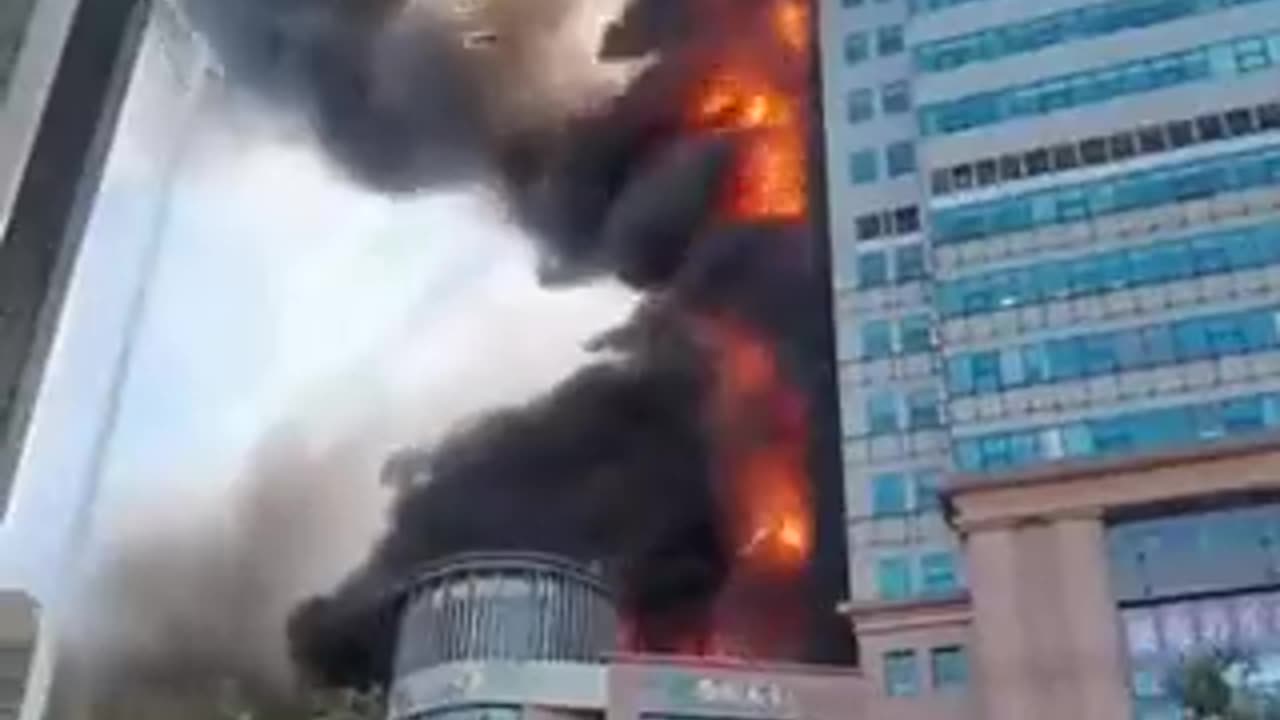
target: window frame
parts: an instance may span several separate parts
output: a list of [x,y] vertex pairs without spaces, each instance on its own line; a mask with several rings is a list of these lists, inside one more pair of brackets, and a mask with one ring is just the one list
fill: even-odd
[[849,179],[851,184],[855,186],[874,184],[880,180],[880,163],[879,154],[875,148],[865,148],[849,152]]
[[915,142],[911,140],[900,140],[889,143],[885,149],[885,170],[887,179],[895,179],[918,172],[918,160]]
[[883,652],[881,660],[885,696],[892,698],[914,698],[921,694],[920,672],[917,652],[913,649],[896,649]]
[[[951,645],[930,648],[930,683],[933,690],[937,692],[950,692],[966,690],[970,686],[971,680],[970,661],[967,650],[963,645]],[[960,669],[959,673],[953,677],[945,677],[954,674],[939,671],[944,665],[939,661],[944,658],[955,658],[959,663],[954,667]]]
[[905,27],[899,23],[879,26],[876,30],[876,54],[880,57],[889,57],[900,54],[906,50]]
[[914,581],[910,556],[903,554],[891,554],[877,558],[875,564],[877,597],[886,602],[899,602],[909,600],[914,596]]
[[880,90],[880,109],[885,116],[908,114],[913,109],[913,103],[910,79],[901,79],[882,84]]
[[876,112],[876,105],[873,89],[865,88],[852,88],[846,91],[846,123],[850,125],[857,125],[874,119]]

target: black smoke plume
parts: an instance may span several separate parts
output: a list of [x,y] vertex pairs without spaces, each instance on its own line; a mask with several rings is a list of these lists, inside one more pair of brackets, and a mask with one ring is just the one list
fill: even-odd
[[387,681],[396,624],[384,601],[426,563],[458,551],[514,549],[548,551],[616,567],[620,597],[646,650],[671,650],[695,628],[704,627],[733,559],[716,511],[717,479],[706,409],[712,367],[693,320],[728,311],[785,340],[782,358],[801,382],[824,317],[811,317],[814,270],[806,227],[718,227],[712,211],[740,142],[732,133],[692,137],[683,128],[685,107],[726,41],[765,28],[767,0],[633,0],[604,34],[597,54],[600,64],[646,57],[646,67],[617,93],[582,103],[564,99],[544,62],[549,40],[575,11],[606,6],[602,0],[490,0],[466,23],[421,8],[448,4],[402,0],[187,0],[229,71],[276,107],[305,117],[334,161],[371,187],[388,192],[412,192],[479,181],[499,190],[513,216],[542,245],[544,278],[554,282],[607,273],[650,293],[651,300],[628,326],[610,334],[603,357],[528,406],[501,410],[461,428],[421,458],[429,480],[406,489],[395,504],[388,532],[364,565],[331,595],[304,603],[289,624],[292,654],[310,678],[332,685],[367,685]]

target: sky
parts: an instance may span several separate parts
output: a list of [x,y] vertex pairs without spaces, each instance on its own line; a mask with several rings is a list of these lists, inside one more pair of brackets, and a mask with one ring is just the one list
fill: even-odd
[[[171,523],[221,504],[229,506],[256,448],[281,425],[321,445],[374,434],[383,446],[426,441],[487,407],[526,400],[586,360],[583,342],[625,317],[634,299],[613,282],[551,292],[537,285],[531,247],[484,192],[464,189],[409,198],[380,197],[348,182],[303,138],[271,131],[229,107],[220,92],[184,93],[170,52],[151,37],[137,66],[68,297],[9,514],[0,530],[0,582],[30,587],[47,602],[56,599],[86,503],[92,504],[90,541],[155,520]],[[351,478],[354,543],[367,543],[381,523],[382,499],[374,473]],[[110,388],[122,378],[117,404]]]

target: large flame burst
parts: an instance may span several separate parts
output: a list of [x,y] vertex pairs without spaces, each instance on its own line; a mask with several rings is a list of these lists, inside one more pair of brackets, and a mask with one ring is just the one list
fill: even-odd
[[[718,471],[730,496],[723,499],[727,534],[735,555],[726,596],[759,594],[761,578],[770,583],[787,583],[805,572],[814,542],[814,523],[808,465],[809,417],[802,391],[793,386],[780,367],[775,338],[745,318],[724,314],[701,318],[699,324],[712,356],[717,376],[710,419],[718,448]],[[735,158],[722,191],[717,218],[727,225],[771,224],[798,225],[809,220],[808,178],[810,13],[809,0],[773,0],[752,31],[740,34],[723,49],[688,105],[688,121],[691,132],[732,134],[735,139]],[[742,627],[723,628],[724,618],[716,617],[701,651],[772,655],[781,649],[751,627],[744,639]]]

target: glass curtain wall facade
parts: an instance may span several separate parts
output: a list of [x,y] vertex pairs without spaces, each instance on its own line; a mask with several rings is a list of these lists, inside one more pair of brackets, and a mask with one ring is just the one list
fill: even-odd
[[[1274,0],[1122,0],[1033,3],[1016,0],[824,0],[822,25],[829,196],[836,289],[851,575],[854,603],[899,603],[941,597],[965,589],[965,569],[937,505],[938,480],[952,472],[991,473],[1062,460],[1107,457],[1254,433],[1280,425],[1280,24]],[[903,662],[896,656],[864,659],[864,663]]]

